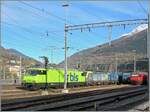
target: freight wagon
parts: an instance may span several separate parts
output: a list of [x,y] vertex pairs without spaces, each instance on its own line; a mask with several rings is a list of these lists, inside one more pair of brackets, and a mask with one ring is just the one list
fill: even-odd
[[90,85],[96,85],[103,84],[101,85],[108,84],[109,80],[108,82],[108,73],[100,72],[93,72],[93,73],[88,75],[87,78],[87,84]]
[[121,72],[118,74],[118,78],[119,84],[130,84],[130,77],[132,74],[132,72]]
[[111,84],[117,84],[118,82],[118,73],[114,72],[93,72],[93,74],[89,75],[88,75],[87,79],[87,83],[90,85],[97,85],[102,84],[100,85]]

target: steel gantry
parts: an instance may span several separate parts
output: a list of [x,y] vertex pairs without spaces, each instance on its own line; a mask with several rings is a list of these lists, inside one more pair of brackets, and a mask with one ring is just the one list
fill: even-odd
[[64,79],[65,77],[64,84],[64,89],[68,88],[67,87],[67,67],[68,69],[67,64],[67,34],[69,31],[76,30],[81,30],[81,32],[86,29],[88,29],[89,33],[90,32],[92,28],[104,27],[108,27],[109,29],[109,45],[111,45],[111,39],[112,31],[112,27],[117,26],[123,26],[124,30],[126,27],[127,26],[131,25],[144,24],[148,24],[148,19],[135,19],[131,20],[123,20],[119,21],[103,22],[91,23],[87,24],[73,25],[69,25],[65,24],[64,31],[65,37],[64,35],[65,39],[65,43],[64,41],[65,47],[65,65],[64,63],[65,67],[64,65],[65,71],[64,69],[65,73]]
[[83,29],[89,29],[89,32],[91,28],[106,27],[121,26],[125,27],[124,28],[128,25],[144,24],[146,24],[148,23],[148,20],[146,19],[134,19],[132,20],[127,20],[117,21],[105,22],[91,23],[87,24],[75,25],[66,25],[65,29],[66,31],[75,30],[79,30],[83,31]]

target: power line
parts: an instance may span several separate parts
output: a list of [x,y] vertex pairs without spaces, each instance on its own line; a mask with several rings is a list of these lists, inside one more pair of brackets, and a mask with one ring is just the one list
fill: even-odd
[[[15,26],[16,26],[31,34],[35,33],[35,34],[39,33],[42,37],[42,34],[44,37],[44,34],[38,32],[34,32],[24,27],[19,25],[20,24],[16,24],[18,25],[10,23],[3,21],[0,22],[8,25]],[[55,34],[51,32],[50,34],[49,32],[47,36],[52,35],[52,34],[56,36]],[[52,38],[56,41],[62,43],[62,41],[58,40],[54,38]]]
[[[50,32],[51,33],[47,32],[47,36],[52,35],[54,35],[51,37],[56,36],[58,35],[54,32],[50,31]],[[33,34],[33,32],[32,32],[26,28],[22,27],[24,31],[25,30],[28,32]],[[30,11],[28,12],[30,12],[36,15],[37,16],[41,17],[43,17],[38,14],[34,12],[34,13]],[[12,18],[13,21],[20,27],[20,25],[16,22],[17,21]],[[53,37],[54,40],[59,42],[62,43],[63,41],[58,40],[54,38]],[[45,35],[38,32],[39,34],[44,36]],[[20,8],[23,9],[21,7],[17,7],[20,9]],[[10,16],[8,15],[7,15],[8,17]],[[29,10],[25,10],[27,11]],[[14,25],[13,23],[12,25]],[[35,33],[37,33],[36,31]],[[21,1],[21,3],[22,3],[22,2]],[[38,17],[36,17],[36,18],[37,18]],[[10,23],[9,24],[10,26]]]
[[138,3],[141,8],[146,15],[148,14],[148,13],[141,3],[140,0],[137,0]]
[[[37,13],[34,12],[30,10],[28,10],[24,8],[18,6],[14,6],[16,7],[14,8],[17,9],[17,11],[22,11],[20,10],[25,11],[28,13],[29,11],[30,15],[32,12],[32,18],[34,16],[37,20],[37,17],[35,17],[35,15],[38,16],[39,17],[43,17]],[[15,9],[13,8],[8,6],[5,4],[4,3],[5,7]],[[6,12],[5,15],[7,15]],[[39,19],[40,18],[38,18],[38,19]]]
[[[44,36],[45,35],[39,32],[34,32],[26,28],[21,26],[18,24],[17,25],[15,24],[10,23],[3,21],[0,22],[11,26],[16,26],[29,33],[33,35],[33,33],[39,36],[37,33],[39,33],[39,34]],[[54,38],[53,39],[56,41],[54,42],[61,43],[63,42],[58,40]],[[48,36],[49,36],[49,35],[48,34]],[[53,38],[51,38],[51,39],[52,39]]]
[[[56,32],[50,31],[50,34],[48,30],[48,35],[51,34],[49,35],[53,35],[57,36]],[[12,19],[18,26],[22,26],[20,25],[18,24],[16,20],[10,17],[10,16],[6,14],[6,15]],[[24,31],[25,29],[27,32],[32,33],[31,31],[24,27],[22,27]],[[61,43],[63,42],[58,40],[55,39],[55,40],[60,42]],[[11,23],[6,23],[10,25]],[[41,35],[44,35],[40,33],[38,33]],[[12,25],[13,25],[14,24],[12,24]],[[27,30],[28,30],[29,31],[27,31]]]
[[[24,3],[23,4],[33,8],[40,11],[44,12],[45,11],[41,9],[36,7],[24,2],[20,1],[20,3]],[[46,11],[47,15],[48,14],[50,13]],[[54,32],[50,32],[53,33],[54,35]],[[65,20],[64,18],[63,21]]]
[[[1,23],[7,24],[7,25],[15,26],[20,28],[23,29],[25,31],[32,34],[34,33],[34,34],[37,34],[37,35],[40,34],[41,35],[41,33],[38,32],[34,32],[30,30],[28,28],[26,28],[18,24],[13,24],[13,23],[10,23],[5,21],[1,21]],[[38,33],[38,34],[37,34]],[[42,35],[43,35],[43,34]]]
[[[39,18],[37,18],[37,15],[38,17],[41,17],[45,19],[48,20],[48,18],[44,18],[44,16],[41,16],[40,14],[34,12],[29,10],[28,10],[21,7],[18,7],[16,6],[16,8],[18,8],[20,10],[21,9],[21,10],[24,10],[28,12],[32,13],[33,16],[32,17],[34,16],[37,19],[39,20]],[[59,30],[58,29],[53,31],[48,31],[48,32],[53,33],[55,32],[56,33],[56,32],[63,32],[63,30],[60,30],[60,29]],[[10,18],[17,24],[17,21],[5,13],[6,16],[7,16]],[[41,20],[43,22],[43,20]],[[8,7],[8,6],[7,7]],[[35,15],[36,15],[36,16]]]
[[[10,34],[12,32],[13,36],[15,34],[16,36],[20,37],[19,39],[20,39],[24,41],[24,40],[27,40],[26,42],[31,43],[27,45],[31,45],[32,42],[32,46],[33,46],[33,44],[35,45],[35,48],[39,47],[39,45],[41,45],[41,44],[37,44],[36,42],[33,42],[33,40],[31,40],[32,39],[13,31],[10,31]],[[39,40],[38,42],[40,42]],[[18,41],[18,38],[17,38]],[[7,29],[8,30],[8,28]],[[23,37],[21,38],[21,37]],[[13,39],[14,40],[14,39]],[[37,41],[37,40],[36,41]],[[42,46],[43,46],[43,45]]]
[[[26,45],[25,44],[17,43],[14,44],[14,43],[7,41],[3,40],[3,43],[10,45],[12,45],[18,47],[19,46],[20,47],[24,47],[25,48],[29,47],[29,46],[24,46]],[[30,49],[29,48],[28,51],[34,52]],[[32,46],[31,45],[30,48],[32,47],[33,48],[33,46]],[[36,46],[36,48],[37,48],[37,47]]]
[[43,12],[47,14],[60,20],[64,22],[65,20],[65,19],[55,15],[56,14],[53,14],[49,12],[44,9],[40,9],[40,8],[33,6],[25,2],[21,1],[18,1],[21,3],[32,8],[37,10],[41,12]]
[[[20,37],[20,36],[25,38],[19,38],[21,39],[21,40],[26,38],[26,40],[32,40],[31,41],[25,41],[29,43],[30,42],[31,42],[33,43],[31,44],[21,44],[21,48],[22,47],[24,46],[25,47],[30,46],[30,48],[34,48],[33,49],[41,47],[38,45],[44,45],[42,44],[37,44],[35,45],[36,42],[33,42],[34,41],[29,38],[25,37],[26,36],[19,35],[15,32],[12,31],[12,33],[13,33],[19,36]],[[27,45],[28,46],[25,46],[23,45]],[[7,43],[9,44],[8,41]],[[15,40],[14,38],[13,40]],[[17,39],[18,41],[18,38]],[[39,42],[40,42],[40,41],[39,40]],[[20,41],[20,43],[21,43],[21,42]],[[14,45],[14,44],[13,43],[13,45]],[[33,45],[34,44],[34,47]],[[33,51],[32,50],[32,52],[33,52]]]
[[[51,32],[50,35],[55,35],[53,36],[62,37],[57,34],[53,32]],[[63,43],[63,40],[59,40],[52,36],[54,38],[51,38],[61,43]],[[49,37],[49,31],[45,32],[47,33],[47,37]]]

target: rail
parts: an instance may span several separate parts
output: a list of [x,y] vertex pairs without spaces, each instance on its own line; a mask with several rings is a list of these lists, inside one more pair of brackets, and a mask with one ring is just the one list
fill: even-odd
[[133,98],[139,99],[136,97],[141,96],[140,99],[144,97],[145,99],[145,94],[147,90],[147,87],[143,86],[139,86],[130,88],[132,87],[127,88],[115,89],[111,91],[110,90],[104,91],[95,91],[78,93],[70,94],[66,94],[53,96],[49,96],[37,97],[29,99],[30,98],[26,99],[10,100],[8,100],[2,101],[2,110],[23,110],[21,111],[28,110],[33,110],[31,111],[40,110],[80,110],[88,110],[89,108],[92,109],[99,110],[99,105],[104,106],[107,104],[111,104],[117,101],[127,100],[129,98]]

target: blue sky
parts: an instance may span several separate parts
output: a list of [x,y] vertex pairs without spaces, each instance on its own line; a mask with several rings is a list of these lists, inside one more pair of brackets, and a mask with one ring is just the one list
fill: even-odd
[[[13,48],[25,54],[38,60],[40,60],[39,57],[44,55],[49,57],[50,60],[51,52],[50,46],[54,46],[55,48],[53,56],[53,62],[57,63],[61,62],[64,58],[64,52],[62,48],[64,47],[64,17],[65,19],[64,9],[61,5],[65,2],[63,1],[25,1],[21,2],[17,1],[1,1],[1,31],[2,43],[3,47],[8,48]],[[79,24],[99,22],[106,21],[111,21],[120,20],[133,19],[148,18],[142,7],[147,11],[148,9],[148,0],[125,0],[97,1],[88,1],[69,1],[69,6],[67,10],[67,24]],[[108,28],[97,28],[95,29],[91,29],[91,32],[85,31],[82,32],[78,31],[71,31],[72,35],[68,33],[68,46],[72,48],[68,52],[68,56],[72,55],[73,53],[77,52],[77,48],[81,50],[99,45],[108,42]],[[134,25],[132,26],[128,26],[125,30],[121,27],[116,27],[112,29],[112,39],[116,39],[121,35],[128,32],[133,31],[131,30],[138,26]],[[36,8],[40,9],[44,11],[41,11],[34,8]],[[47,34],[48,31],[48,36]]]

